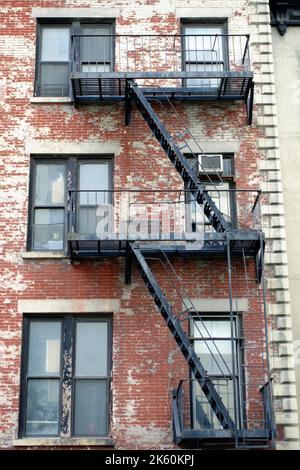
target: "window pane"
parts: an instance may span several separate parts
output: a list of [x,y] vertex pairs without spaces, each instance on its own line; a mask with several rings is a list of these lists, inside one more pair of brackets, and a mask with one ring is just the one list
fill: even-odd
[[[105,203],[109,202],[109,195],[106,191],[110,188],[110,166],[109,162],[98,162],[96,163],[84,163],[80,164],[79,169],[79,188],[81,192],[80,195],[80,205],[94,206],[101,203]],[[91,191],[89,192],[83,192],[85,191]]]
[[69,96],[69,63],[61,63],[51,64],[43,63],[40,67],[40,82],[37,91],[40,95],[45,96]]
[[194,337],[199,338],[207,338],[211,337],[216,338],[231,338],[231,328],[229,320],[208,320],[206,319],[202,321],[198,320],[194,320]]
[[63,250],[64,241],[64,209],[35,209],[34,219],[33,236],[33,248],[37,250]]
[[75,435],[94,436],[103,436],[107,435],[107,380],[77,380],[75,384],[75,404],[74,431]]
[[86,64],[87,63],[82,64],[82,71],[85,72],[109,72],[110,70],[110,65],[108,64],[102,64],[92,63],[93,62]]
[[29,347],[28,368],[28,375],[51,375],[60,373],[60,358],[61,336],[61,322],[30,321]]
[[79,176],[80,182],[80,190],[105,190],[109,189],[109,162],[100,162],[98,163],[84,163],[79,165],[80,172]]
[[223,43],[224,39],[221,35],[223,31],[222,26],[206,27],[208,26],[198,27],[191,27],[185,27],[185,34],[188,35],[185,39],[185,44],[186,54],[185,61],[204,62],[210,62],[217,63],[223,61]]
[[[209,195],[211,196],[213,200],[216,204],[218,208],[226,217],[229,221],[231,214],[231,200],[230,193],[229,188],[230,190],[230,186],[229,182],[223,182],[222,184],[218,184],[214,185],[211,183],[206,183],[205,185],[206,187],[209,191]],[[211,186],[212,187],[213,185],[216,190],[209,190]]]
[[[223,429],[201,388],[198,382],[196,380],[194,383],[194,429]],[[232,418],[234,415],[233,382],[232,380],[220,379],[214,379],[213,382],[216,390],[229,413]]]
[[229,175],[229,176],[233,175],[234,171],[233,169],[233,165],[232,158],[224,157],[223,158],[223,175]]
[[[98,26],[84,25],[82,28],[82,35],[92,35],[90,37],[82,37],[82,62],[101,62],[110,63],[112,54],[111,51],[112,38],[107,35],[111,34],[111,26]],[[93,37],[93,35],[97,35]]]
[[65,186],[64,182],[65,178],[65,164],[50,164],[38,163],[36,167],[35,199],[34,201],[36,205],[64,204],[65,196]]
[[204,367],[207,371],[209,375],[218,375],[222,374],[229,375],[232,371],[232,363],[231,344],[231,340],[223,341],[216,341],[205,340],[201,341],[195,341],[195,351],[201,360]]
[[[222,80],[218,78],[190,78],[186,80],[187,87],[191,87],[212,88],[218,88]],[[216,71],[218,72],[222,71],[224,67],[222,63],[218,64],[192,64],[186,63],[186,71],[193,72],[202,72],[200,71],[212,72]]]
[[77,322],[76,337],[76,376],[107,376],[107,349],[108,345],[107,342],[108,326],[106,322]]
[[28,379],[27,398],[26,429],[26,435],[58,435],[59,408],[59,380],[54,379],[50,380],[46,379]]
[[97,225],[97,207],[91,206],[86,207],[82,206],[80,207],[79,218],[79,232],[82,233],[90,234],[94,234],[96,233]]
[[69,61],[69,52],[70,36],[68,27],[62,27],[58,28],[54,27],[43,27],[42,32],[42,37],[41,60],[44,61]]

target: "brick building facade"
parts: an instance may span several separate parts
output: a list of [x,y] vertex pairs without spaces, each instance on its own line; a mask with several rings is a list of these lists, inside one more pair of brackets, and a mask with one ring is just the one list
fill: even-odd
[[[287,405],[294,397],[292,345],[279,158],[268,2],[263,0],[235,0],[226,8],[223,2],[161,0],[137,1],[4,1],[1,11],[1,96],[1,252],[0,333],[1,357],[0,380],[0,447],[75,446],[130,448],[169,448],[173,446],[272,447],[275,433],[272,418],[273,403],[277,430],[276,448],[297,448],[297,414]],[[192,239],[198,231],[198,216],[205,227],[204,241],[189,241],[182,235],[189,221]],[[198,168],[199,155],[213,156],[224,168]],[[142,228],[150,228],[144,209],[154,217],[151,241],[145,239]],[[113,206],[113,227],[104,219]],[[100,224],[108,238],[96,237]],[[252,115],[252,78],[255,82],[253,120]],[[161,218],[171,214],[167,231]],[[273,399],[268,385],[273,376]],[[266,338],[266,316],[270,335]],[[265,292],[264,273],[269,291]]]

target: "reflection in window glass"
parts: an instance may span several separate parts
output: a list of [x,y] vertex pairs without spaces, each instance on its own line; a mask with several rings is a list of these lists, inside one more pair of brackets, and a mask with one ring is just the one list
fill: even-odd
[[82,25],[82,34],[90,37],[82,37],[82,63],[105,63],[110,65],[112,54],[112,39],[109,35],[111,34],[111,26],[109,25],[105,26]]
[[26,429],[27,435],[58,435],[59,408],[59,380],[53,379],[28,379],[27,398]]
[[[210,319],[206,318],[202,320],[194,320],[193,334],[195,338],[194,347],[196,353],[208,374],[212,379],[214,385],[217,392],[221,398],[230,415],[234,416],[234,396],[233,389],[235,380],[238,381],[238,377],[233,378],[232,363],[233,363],[231,337],[231,324],[229,318],[224,319],[218,318]],[[197,429],[221,429],[221,425],[214,413],[198,382],[193,380],[193,394],[194,398],[193,407],[194,427]],[[235,339],[234,343],[235,353],[234,357],[235,371],[237,374],[238,368],[238,359],[237,340]],[[234,332],[235,338],[237,333],[236,328],[236,321],[234,321]]]
[[64,246],[65,192],[65,164],[61,163],[42,163],[38,162],[35,167],[35,185],[33,193],[33,203],[34,207],[33,211],[32,246],[34,250],[63,250]]
[[70,51],[70,28],[67,26],[56,27],[58,26],[44,26],[41,27],[41,44],[39,58],[38,80],[36,86],[36,93],[40,96],[69,96],[69,73]]
[[108,371],[108,323],[101,321],[91,321],[87,322],[81,321],[76,322],[75,365],[75,397],[74,420],[74,435],[99,436],[107,435],[108,429],[108,422],[107,418],[108,406],[108,399],[107,392],[109,384]]
[[29,347],[28,374],[31,375],[38,375],[59,374],[60,368],[60,355],[61,333],[61,322],[32,321],[30,324]]
[[107,433],[107,380],[77,380],[75,388],[75,416],[74,431],[75,435],[94,436],[105,436]]
[[88,163],[80,163],[79,168],[79,180],[80,194],[79,229],[80,233],[96,233],[97,222],[99,221],[97,216],[99,205],[110,204],[111,200],[111,194],[108,190],[111,188],[110,166],[110,162],[106,161],[100,162]]
[[42,38],[41,61],[52,61],[56,62],[69,60],[69,55],[70,35],[68,27],[42,27]]
[[107,323],[101,322],[77,322],[76,339],[76,376],[107,376]]
[[65,168],[64,164],[48,164],[39,163],[36,167],[35,199],[35,205],[64,204],[65,192],[65,187],[64,183],[65,175]]

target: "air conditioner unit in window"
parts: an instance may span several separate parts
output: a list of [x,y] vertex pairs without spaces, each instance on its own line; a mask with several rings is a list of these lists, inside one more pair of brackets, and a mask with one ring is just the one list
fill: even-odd
[[222,154],[200,154],[199,156],[198,154],[199,169],[199,173],[220,174],[224,173],[223,172],[223,158]]

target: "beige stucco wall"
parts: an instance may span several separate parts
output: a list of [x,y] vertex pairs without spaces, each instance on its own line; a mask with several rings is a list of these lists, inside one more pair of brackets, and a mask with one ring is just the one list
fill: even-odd
[[299,408],[300,404],[300,247],[299,243],[300,223],[300,27],[289,27],[287,33],[281,37],[276,28],[272,28],[273,47],[276,85],[279,128],[279,140],[282,171],[286,227],[288,262],[292,316],[292,325],[294,341],[294,349],[296,376],[299,422],[300,418]]

